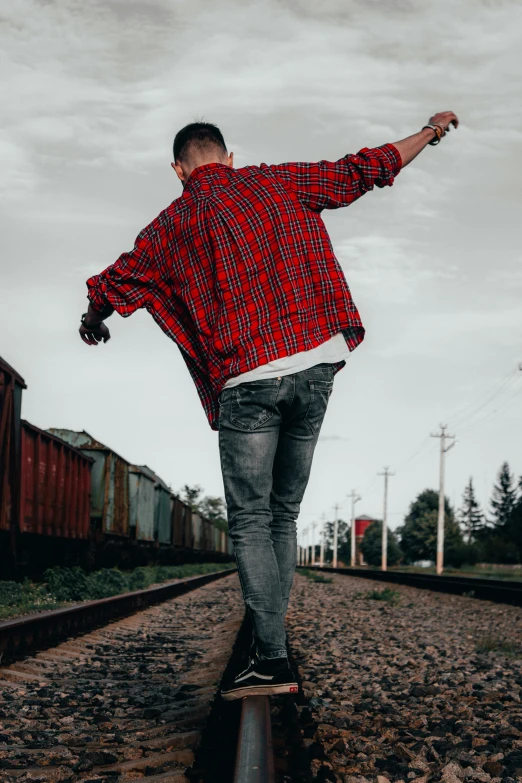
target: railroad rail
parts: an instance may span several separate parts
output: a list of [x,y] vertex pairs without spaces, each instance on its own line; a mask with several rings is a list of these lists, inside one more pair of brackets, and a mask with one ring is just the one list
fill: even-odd
[[380,571],[371,569],[351,568],[335,568],[328,566],[305,566],[315,571],[328,572],[386,582],[406,585],[418,588],[460,595],[466,595],[482,600],[486,600],[518,606],[522,606],[522,582],[514,582],[505,580],[487,579],[476,577],[464,577],[449,575],[422,574],[396,571]]
[[273,783],[275,779],[269,696],[251,696],[242,698],[241,716],[238,739],[234,783]]
[[29,653],[46,649],[71,636],[79,635],[104,625],[114,620],[123,618],[145,608],[191,591],[211,582],[232,574],[236,568],[232,568],[216,572],[182,579],[178,581],[93,601],[89,601],[69,607],[25,616],[0,623],[0,662],[6,664]]

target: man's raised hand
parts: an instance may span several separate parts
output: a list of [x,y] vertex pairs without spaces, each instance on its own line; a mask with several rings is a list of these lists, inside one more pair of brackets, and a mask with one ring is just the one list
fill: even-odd
[[459,122],[458,118],[454,112],[450,111],[446,111],[444,112],[439,112],[435,114],[430,118],[429,123],[434,125],[438,125],[442,130],[442,136],[444,136],[446,132],[449,132],[451,128],[450,127],[452,124],[457,129]]
[[97,345],[100,341],[107,342],[110,338],[110,333],[108,328],[103,322],[96,325],[89,327],[81,325],[79,331],[82,341],[88,345]]

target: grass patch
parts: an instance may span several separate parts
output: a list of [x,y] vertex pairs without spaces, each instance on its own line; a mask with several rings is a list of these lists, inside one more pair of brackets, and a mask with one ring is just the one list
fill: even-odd
[[400,601],[400,593],[388,587],[386,587],[381,590],[374,589],[364,593],[357,594],[357,596],[369,600],[383,601],[393,605],[398,605]]
[[333,581],[332,578],[327,577],[313,570],[308,569],[304,568],[299,569],[299,574],[300,574],[315,582],[330,583]]
[[503,654],[510,657],[517,658],[522,657],[522,649],[519,644],[508,639],[502,639],[492,634],[488,634],[477,641],[476,646],[477,653],[487,653],[494,652]]
[[58,608],[66,604],[108,597],[146,588],[150,586],[172,580],[194,576],[227,569],[232,567],[232,563],[203,563],[172,566],[154,566],[140,567],[128,572],[113,568],[100,570],[88,574],[80,568],[51,568],[44,573],[44,582],[36,584],[26,579],[23,583],[9,582],[0,582],[0,620],[6,620],[21,615]]

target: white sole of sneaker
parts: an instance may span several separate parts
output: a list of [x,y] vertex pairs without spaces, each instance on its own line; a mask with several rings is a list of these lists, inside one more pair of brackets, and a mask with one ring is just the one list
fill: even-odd
[[254,686],[247,686],[238,688],[221,694],[224,700],[232,700],[242,698],[246,696],[251,696],[264,695],[266,696],[284,694],[294,694],[298,693],[298,687],[297,683],[288,683],[284,684],[278,685]]

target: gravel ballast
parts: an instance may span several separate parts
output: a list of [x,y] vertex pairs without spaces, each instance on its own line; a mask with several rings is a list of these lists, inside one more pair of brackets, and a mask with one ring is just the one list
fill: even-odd
[[402,781],[457,783],[511,783],[522,778],[522,609],[466,597],[448,595],[397,585],[388,588],[388,600],[376,600],[384,589],[382,582],[328,574],[332,581],[327,583],[315,582],[301,575],[296,576],[288,616],[290,646],[297,662],[308,706],[299,706],[306,728],[304,741],[310,752],[314,779],[351,783]]
[[5,783],[103,783],[144,779],[151,783],[187,783],[186,770],[190,768],[220,680],[229,658],[244,612],[237,576],[231,575],[208,585],[9,666],[0,667],[0,782]]

